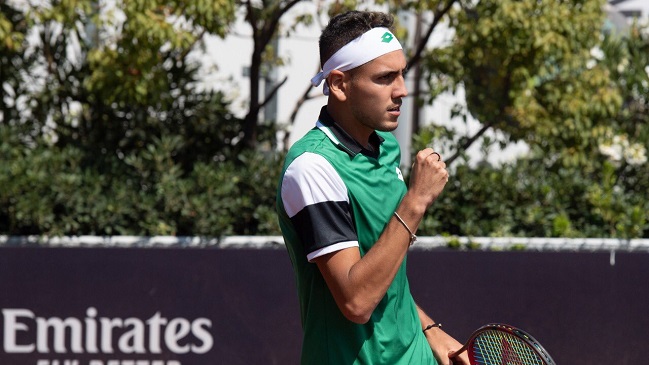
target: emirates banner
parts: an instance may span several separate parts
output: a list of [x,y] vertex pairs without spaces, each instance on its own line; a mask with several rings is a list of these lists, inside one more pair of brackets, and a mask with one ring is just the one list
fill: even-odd
[[0,339],[2,343],[0,365],[189,365],[212,364],[292,364],[299,355],[300,328],[297,302],[289,259],[283,250],[156,249],[132,248],[0,248]]
[[[284,249],[148,248],[49,248],[4,246],[0,251],[0,365],[132,365],[299,364],[301,338],[300,315],[291,265]],[[504,322],[526,330],[539,340],[559,364],[637,364],[646,362],[641,350],[649,344],[649,253],[632,253],[506,252],[464,252],[440,250],[413,250],[408,257],[410,285],[416,301],[462,343],[475,328],[490,322]]]

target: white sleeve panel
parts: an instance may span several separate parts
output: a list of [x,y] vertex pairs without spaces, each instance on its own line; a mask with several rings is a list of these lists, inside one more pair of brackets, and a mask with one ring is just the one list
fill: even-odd
[[317,203],[330,201],[335,202],[348,201],[348,195],[347,188],[338,174],[328,161],[323,157],[317,154],[305,152],[294,160],[289,166],[285,172],[282,182],[281,193],[285,211],[289,217],[293,217],[305,207]]

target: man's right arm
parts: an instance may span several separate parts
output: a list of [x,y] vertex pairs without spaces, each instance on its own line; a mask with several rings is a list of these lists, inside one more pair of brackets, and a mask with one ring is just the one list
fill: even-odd
[[[376,243],[362,258],[358,247],[347,248],[314,259],[342,313],[350,320],[357,323],[364,323],[368,321],[372,313],[389,288],[408,250],[410,243],[410,233],[396,218],[392,217]],[[409,189],[396,211],[410,229],[415,231],[427,209],[440,194],[448,180],[448,175],[443,162],[437,161],[437,156],[432,154],[433,150],[429,148],[419,152],[413,165]]]

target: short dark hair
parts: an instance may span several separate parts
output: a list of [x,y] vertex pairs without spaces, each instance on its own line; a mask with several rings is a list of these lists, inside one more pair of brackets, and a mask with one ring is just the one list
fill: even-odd
[[321,66],[337,51],[350,42],[373,28],[380,27],[384,27],[392,30],[394,19],[392,15],[380,12],[358,11],[354,10],[339,14],[331,18],[328,24],[323,31],[320,37],[319,44]]

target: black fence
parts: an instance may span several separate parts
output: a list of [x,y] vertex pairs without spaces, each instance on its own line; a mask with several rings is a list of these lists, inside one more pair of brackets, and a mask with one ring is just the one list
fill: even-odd
[[[108,365],[297,364],[300,352],[301,330],[292,269],[286,251],[281,247],[274,249],[160,248],[74,248],[0,247],[0,365]],[[644,350],[649,344],[649,253],[616,252],[614,262],[609,252],[467,252],[432,250],[411,252],[408,259],[410,284],[415,298],[424,309],[462,343],[476,327],[492,322],[504,322],[526,330],[539,340],[559,364],[646,364]]]

